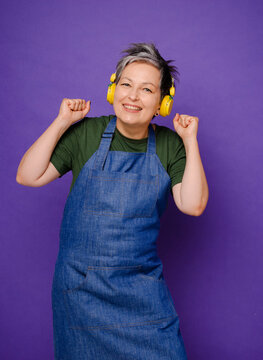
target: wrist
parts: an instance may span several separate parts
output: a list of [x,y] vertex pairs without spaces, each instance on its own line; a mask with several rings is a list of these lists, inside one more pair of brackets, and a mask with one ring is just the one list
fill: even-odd
[[190,137],[183,139],[184,147],[185,145],[186,150],[193,147],[194,146],[198,145],[197,138],[195,135],[194,137]]
[[51,125],[55,127],[58,134],[59,138],[64,134],[71,125],[67,120],[59,116],[58,117],[57,116]]
[[71,125],[70,121],[58,115],[55,119],[54,122],[55,124],[63,130],[66,131]]

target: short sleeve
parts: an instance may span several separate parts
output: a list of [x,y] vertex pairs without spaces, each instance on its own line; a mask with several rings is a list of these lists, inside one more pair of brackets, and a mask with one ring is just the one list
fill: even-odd
[[72,165],[74,154],[76,154],[78,146],[78,142],[75,134],[76,124],[74,124],[69,127],[61,137],[55,147],[51,156],[50,161],[53,164],[60,174],[59,178],[72,169]]
[[185,168],[186,162],[186,154],[185,147],[183,141],[179,135],[176,132],[172,131],[169,140],[169,152],[168,169],[167,169],[171,179],[171,184],[172,188],[175,184],[182,182],[182,180]]

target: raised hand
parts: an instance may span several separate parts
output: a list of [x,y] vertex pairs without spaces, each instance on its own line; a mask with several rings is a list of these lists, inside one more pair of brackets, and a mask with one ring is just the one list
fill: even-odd
[[67,121],[71,125],[79,120],[80,120],[85,117],[90,110],[90,100],[87,101],[87,102],[83,99],[72,99],[64,98],[61,103],[59,112],[58,117]]
[[177,112],[176,115],[173,120],[173,122],[175,130],[182,139],[183,141],[187,141],[187,140],[192,138],[197,137],[197,133],[198,127],[199,118],[197,117],[187,115],[183,114],[181,115]]

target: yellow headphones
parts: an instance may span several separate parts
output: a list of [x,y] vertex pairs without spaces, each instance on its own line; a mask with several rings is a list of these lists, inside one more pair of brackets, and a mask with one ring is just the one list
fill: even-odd
[[[166,95],[163,99],[160,108],[160,115],[164,117],[170,114],[172,109],[173,103],[173,98],[175,94],[174,81],[173,77],[172,79],[172,86],[169,91],[171,95]],[[113,104],[116,85],[115,81],[116,79],[116,73],[111,74],[110,83],[108,86],[107,99],[107,101],[111,104]]]

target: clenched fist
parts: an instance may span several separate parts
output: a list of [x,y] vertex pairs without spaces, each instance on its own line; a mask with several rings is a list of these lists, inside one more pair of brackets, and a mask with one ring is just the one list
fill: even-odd
[[192,116],[184,114],[180,115],[181,114],[177,113],[173,120],[173,122],[175,130],[182,139],[184,141],[186,141],[192,138],[197,137],[197,133],[198,127],[199,118],[197,117]]
[[90,110],[90,100],[87,101],[87,102],[83,99],[72,99],[64,98],[61,103],[59,112],[58,117],[66,121],[71,125],[79,120],[80,120],[85,117]]

